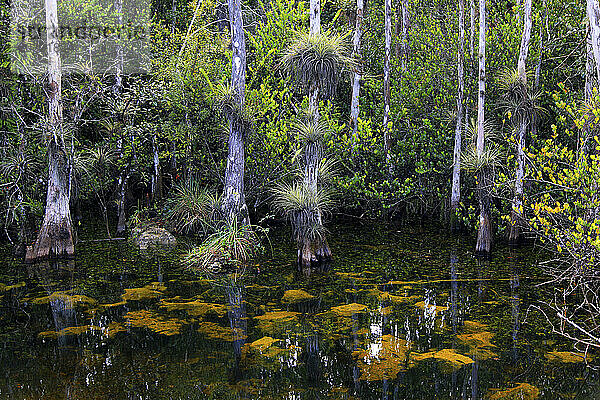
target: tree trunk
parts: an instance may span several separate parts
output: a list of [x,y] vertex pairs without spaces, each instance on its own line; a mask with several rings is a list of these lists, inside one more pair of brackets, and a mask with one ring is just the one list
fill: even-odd
[[408,8],[408,0],[401,0],[402,24],[402,49],[401,68],[402,72],[405,72],[407,68],[408,56],[409,51],[408,40],[409,17]]
[[351,107],[352,141],[352,145],[353,149],[357,139],[359,108],[359,100],[362,75],[361,43],[362,25],[364,6],[364,0],[357,0],[357,5],[355,27],[355,31],[353,41],[353,51],[352,55],[357,61],[357,65],[354,72],[353,81]]
[[587,14],[590,26],[591,40],[595,63],[596,71],[596,78],[597,82],[600,82],[600,8],[597,0],[587,0]]
[[462,139],[463,119],[464,107],[463,103],[464,91],[464,43],[465,39],[464,20],[464,0],[459,0],[459,33],[457,61],[458,88],[457,101],[457,112],[453,161],[452,187],[451,200],[451,229],[455,231],[458,227],[457,220],[457,212],[460,201],[460,185],[461,163],[460,164]]
[[[303,237],[298,244],[298,268],[305,272],[310,269],[320,267],[323,263],[331,260],[332,256],[326,237],[316,238]],[[316,192],[318,188],[318,174],[319,164],[322,155],[321,144],[316,142],[306,143],[304,150],[304,186],[309,190]],[[316,35],[320,34],[320,0],[311,0],[310,5],[310,35]],[[309,106],[310,118],[314,118],[315,122],[319,120],[319,87],[313,87],[309,97]],[[318,226],[322,226],[322,218],[320,210],[311,210],[309,218]]]
[[[521,241],[522,237],[521,231],[524,187],[523,182],[525,175],[525,154],[524,152],[526,131],[529,121],[524,119],[519,122],[517,142],[517,167],[515,175],[515,192],[513,200],[510,220],[509,243],[515,245]],[[518,75],[522,85],[527,86],[526,62],[528,53],[532,24],[531,12],[532,6],[532,0],[525,0],[524,23],[518,65]]]
[[383,118],[384,142],[384,153],[386,163],[391,170],[390,141],[390,101],[391,94],[390,73],[391,41],[391,0],[385,0],[385,45],[384,68],[384,114]]
[[229,131],[227,164],[225,174],[225,183],[223,205],[223,210],[228,224],[239,223],[247,226],[250,222],[244,195],[244,169],[245,159],[244,136],[244,126],[241,113],[244,108],[245,100],[246,54],[245,38],[241,6],[241,0],[228,0],[230,29],[232,38],[232,85],[238,112],[233,112],[229,117]]
[[46,26],[48,58],[49,94],[48,145],[49,171],[46,204],[44,219],[34,246],[27,251],[26,260],[31,261],[45,258],[70,256],[74,255],[74,250],[72,225],[69,207],[70,198],[69,183],[69,162],[63,139],[63,120],[61,90],[61,60],[59,50],[59,38],[53,33],[58,31],[57,0],[46,0],[45,4],[46,12]]
[[156,139],[156,135],[153,134],[152,138],[153,160],[154,175],[153,175],[151,192],[152,190],[152,199],[153,203],[160,201],[162,197],[163,187],[162,176],[160,166],[158,147]]
[[[486,78],[485,74],[486,52],[486,0],[479,0],[479,47],[478,56],[479,60],[478,97],[477,143],[476,148],[478,157],[482,157],[485,150],[485,133],[484,129],[485,113],[485,94]],[[492,233],[490,217],[490,202],[488,192],[488,180],[485,166],[478,174],[478,192],[480,211],[477,242],[476,247],[476,253],[483,255],[487,255],[491,252],[492,237]]]

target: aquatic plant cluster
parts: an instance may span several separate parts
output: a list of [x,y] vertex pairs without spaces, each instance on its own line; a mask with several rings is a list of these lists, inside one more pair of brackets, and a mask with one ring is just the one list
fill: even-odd
[[546,300],[553,293],[537,287],[529,252],[501,249],[495,261],[476,261],[465,248],[468,242],[457,242],[453,251],[447,237],[422,231],[422,240],[415,241],[414,232],[403,235],[388,229],[367,236],[372,245],[355,244],[363,227],[345,226],[346,236],[333,236],[332,247],[343,255],[332,271],[306,277],[288,268],[287,250],[294,242],[285,232],[279,232],[272,256],[259,260],[262,271],[256,274],[219,274],[207,279],[178,266],[183,247],[150,255],[114,242],[91,243],[76,264],[59,268],[39,265],[23,272],[20,263],[12,261],[0,279],[0,340],[5,350],[0,351],[4,374],[0,381],[0,394],[13,398],[36,397],[40,392],[62,399],[66,386],[80,400],[104,397],[144,399],[287,398],[379,399],[385,396],[426,399],[452,398],[466,392],[483,399],[554,399],[557,392],[566,398],[595,399],[599,391],[595,354],[576,351],[571,343],[544,330],[544,316],[528,312],[527,305]]

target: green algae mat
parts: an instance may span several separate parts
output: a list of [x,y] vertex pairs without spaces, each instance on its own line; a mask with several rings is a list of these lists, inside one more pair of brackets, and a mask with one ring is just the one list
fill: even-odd
[[541,256],[530,249],[512,251],[499,246],[493,260],[485,262],[474,259],[470,240],[425,229],[376,225],[332,225],[330,242],[336,259],[326,270],[305,274],[294,269],[295,250],[288,231],[273,232],[271,247],[265,256],[251,265],[245,274],[202,276],[183,269],[179,260],[186,247],[140,253],[123,242],[88,242],[80,245],[77,259],[66,263],[29,266],[11,258],[9,248],[0,251],[0,399],[424,399],[600,399],[600,383],[596,356],[551,333],[544,317],[531,308],[548,300],[552,293],[539,284],[543,278],[536,262]]

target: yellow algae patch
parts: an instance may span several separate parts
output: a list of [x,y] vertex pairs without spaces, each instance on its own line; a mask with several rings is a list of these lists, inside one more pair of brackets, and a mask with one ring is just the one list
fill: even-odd
[[11,291],[11,290],[21,288],[26,286],[26,283],[24,282],[19,282],[19,283],[12,285],[6,286],[8,285],[0,284],[0,292],[4,292]]
[[430,304],[427,304],[423,301],[416,303],[415,306],[423,310],[439,312],[443,312],[448,310],[448,307],[442,306],[438,306]]
[[364,305],[356,303],[352,303],[350,304],[342,305],[331,308],[331,311],[337,315],[347,317],[351,316],[358,313],[363,313],[367,311],[368,307]]
[[163,301],[160,307],[165,309],[168,311],[183,310],[187,312],[190,316],[203,316],[209,314],[215,314],[222,317],[226,314],[227,310],[226,306],[220,304],[206,303],[199,300],[193,300],[195,301],[183,302],[171,302]]
[[357,363],[361,373],[360,380],[373,381],[377,381],[385,379],[394,379],[400,371],[405,370],[406,361],[408,349],[406,341],[391,335],[384,335],[381,339],[381,344],[374,343],[366,350],[360,350],[353,352],[353,356],[357,359]]
[[124,301],[140,301],[154,299],[162,296],[164,291],[167,289],[165,285],[158,282],[154,282],[140,288],[135,288],[125,289],[125,293],[121,296]]
[[263,315],[254,317],[254,319],[258,320],[258,326],[262,331],[267,333],[272,334],[277,331],[286,330],[290,328],[296,324],[299,313],[295,312],[283,311],[275,310],[277,311],[273,311],[267,312]]
[[480,332],[485,330],[489,327],[487,325],[477,321],[464,321],[463,325],[463,329],[467,332]]
[[420,285],[424,283],[424,281],[390,281],[386,284],[393,285],[399,285],[403,286],[412,285]]
[[484,332],[465,334],[457,335],[458,339],[467,346],[475,348],[478,347],[495,347],[491,342],[491,340],[494,336],[494,334],[490,332],[484,331]]
[[125,326],[137,328],[146,328],[158,334],[169,336],[179,334],[181,328],[186,322],[180,319],[168,318],[163,317],[155,313],[145,310],[141,310],[137,311],[132,311],[126,314],[124,317],[126,319]]
[[42,338],[57,339],[55,338],[66,336],[73,336],[82,334],[90,332],[100,331],[102,329],[97,326],[86,325],[84,326],[79,326],[67,327],[59,331],[51,331],[41,332],[37,335]]
[[253,342],[249,344],[250,348],[258,350],[262,352],[263,351],[270,347],[275,343],[279,342],[280,340],[281,339],[276,339],[266,336]]
[[417,362],[427,360],[437,360],[445,363],[453,368],[459,368],[465,365],[475,363],[472,359],[468,357],[458,353],[453,349],[443,349],[439,351],[433,351],[425,353],[411,353],[410,357],[411,361]]
[[283,297],[282,302],[291,304],[298,303],[311,300],[316,297],[312,295],[303,290],[286,290]]
[[581,353],[571,352],[563,351],[565,352],[557,351],[553,351],[545,354],[545,358],[551,362],[572,363],[576,363],[583,362],[586,358],[585,354]]
[[226,341],[231,341],[243,339],[247,338],[247,337],[244,331],[238,328],[232,329],[229,327],[224,327],[216,323],[208,321],[204,321],[199,324],[197,331],[207,336],[208,338]]
[[82,295],[70,295],[65,292],[55,292],[51,294],[51,295],[35,299],[31,302],[34,304],[48,304],[52,302],[61,301],[65,303],[65,308],[72,308],[77,305],[92,306],[97,304],[96,300],[86,296]]
[[493,333],[486,331],[482,332],[472,333],[457,335],[457,339],[470,349],[469,355],[475,355],[478,360],[485,360],[491,358],[497,357],[497,355],[490,350],[496,347],[491,341],[495,335]]
[[[387,294],[387,301],[388,300],[394,304],[399,305],[397,304],[402,304],[414,302],[419,299],[419,296],[399,296],[395,295]],[[385,301],[386,297],[383,297]]]
[[99,304],[98,307],[101,308],[112,308],[126,305],[126,301],[121,301],[119,302],[107,304]]
[[380,312],[382,316],[387,316],[391,315],[393,311],[391,306],[388,306],[383,308],[378,312]]
[[490,389],[490,391],[486,397],[490,400],[534,400],[538,398],[540,394],[540,390],[536,387],[532,385],[525,383],[518,383],[516,387],[509,389],[505,390],[495,389]]
[[108,328],[104,330],[104,333],[110,338],[112,338],[117,334],[121,332],[126,332],[127,330],[122,324],[115,322],[110,322]]
[[295,319],[300,314],[296,312],[282,311],[270,311],[272,312],[267,312],[263,315],[254,317],[256,319],[260,321],[269,322],[282,322],[291,321]]

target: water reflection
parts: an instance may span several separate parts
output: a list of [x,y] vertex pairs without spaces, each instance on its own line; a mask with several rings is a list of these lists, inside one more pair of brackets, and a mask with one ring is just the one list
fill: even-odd
[[[551,350],[569,350],[568,344],[546,334],[539,326],[521,325],[524,304],[539,300],[539,291],[526,277],[531,264],[499,254],[493,261],[476,261],[463,242],[421,232],[420,236],[386,232],[384,237],[342,231],[344,240],[332,240],[340,257],[330,270],[305,276],[289,268],[289,254],[261,262],[261,275],[201,277],[182,270],[176,260],[163,257],[142,259],[117,247],[94,250],[94,257],[66,267],[21,271],[18,266],[0,278],[0,399],[40,398],[89,400],[94,399],[302,399],[484,399],[524,382],[543,391],[539,399],[554,399],[553,392],[572,393],[583,400],[596,399],[598,375],[580,364],[550,363],[544,356]],[[516,361],[511,350],[523,350],[526,342],[528,355]],[[57,332],[86,326],[61,337]]]

